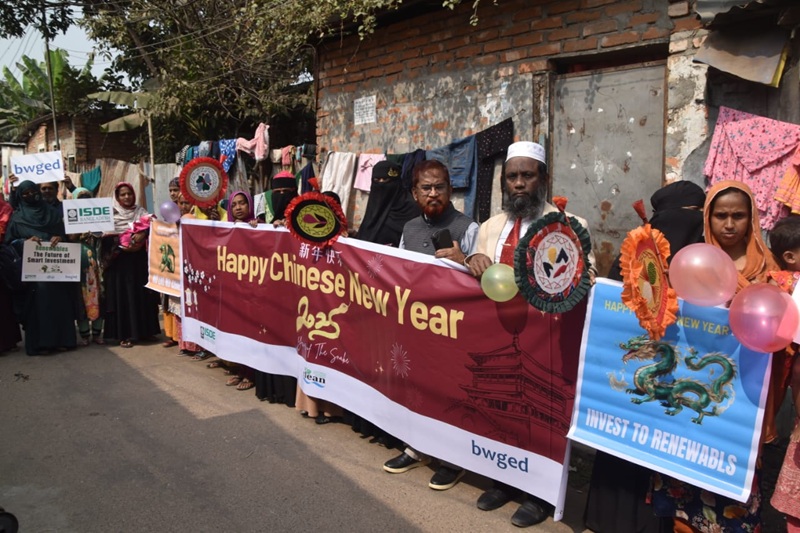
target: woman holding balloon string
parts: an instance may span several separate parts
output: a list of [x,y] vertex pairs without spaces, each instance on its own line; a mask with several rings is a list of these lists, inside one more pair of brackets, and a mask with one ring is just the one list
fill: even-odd
[[[725,252],[733,262],[737,272],[737,282],[736,293],[752,284],[766,282],[769,270],[776,270],[776,264],[762,237],[757,207],[752,193],[745,183],[733,181],[723,181],[716,184],[708,191],[703,213],[704,217],[705,241]],[[755,531],[760,525],[760,511],[761,493],[756,481],[749,500],[743,504],[726,497],[720,496],[660,474],[655,474],[652,500],[656,514],[660,516],[671,516],[675,518],[674,532],[704,531]],[[775,438],[774,426],[775,410],[771,406],[781,401],[776,397],[781,393],[773,390],[772,383],[764,419],[762,442],[769,442]]]

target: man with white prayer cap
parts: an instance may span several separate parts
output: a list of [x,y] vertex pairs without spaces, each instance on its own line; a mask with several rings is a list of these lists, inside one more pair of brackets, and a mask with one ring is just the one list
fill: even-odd
[[[479,278],[488,267],[498,261],[514,267],[514,252],[521,237],[525,235],[530,225],[543,216],[558,211],[557,207],[546,201],[550,183],[544,147],[539,143],[523,141],[514,143],[509,146],[502,174],[503,212],[485,221],[480,227],[474,254],[467,257],[464,262],[474,276]],[[521,495],[524,501],[510,519],[517,527],[528,527],[544,521],[552,508],[547,502],[496,480],[492,487],[480,496],[477,502],[478,509],[489,511],[497,509]],[[588,255],[589,271],[593,281],[596,274],[594,252]],[[568,213],[568,217],[576,219],[588,232],[588,223],[583,219]]]
[[[466,258],[465,263],[475,277],[480,277],[487,268],[496,262],[502,262],[513,266],[514,251],[520,238],[525,235],[530,224],[545,215],[559,210],[547,201],[548,189],[551,182],[547,167],[545,150],[542,145],[534,142],[523,141],[511,144],[508,149],[505,163],[502,170],[503,212],[485,221],[480,227],[475,253]],[[596,273],[595,260],[593,252],[589,254],[589,267],[592,278]],[[583,218],[567,213],[568,216],[578,221],[588,232],[588,223]]]

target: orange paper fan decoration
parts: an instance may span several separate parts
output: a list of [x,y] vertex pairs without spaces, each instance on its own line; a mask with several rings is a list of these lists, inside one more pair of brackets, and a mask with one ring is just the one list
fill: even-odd
[[646,224],[629,232],[622,244],[620,264],[623,282],[622,302],[636,314],[640,324],[648,333],[652,340],[658,340],[662,338],[667,327],[676,321],[678,309],[677,295],[668,283],[667,272],[667,260],[670,255],[670,244],[661,232]]

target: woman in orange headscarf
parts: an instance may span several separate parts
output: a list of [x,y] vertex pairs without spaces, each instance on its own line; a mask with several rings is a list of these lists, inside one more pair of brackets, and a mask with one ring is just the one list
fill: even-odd
[[[716,184],[708,191],[704,208],[705,241],[723,250],[731,257],[739,273],[737,292],[754,283],[766,282],[769,271],[779,269],[762,236],[757,207],[752,193],[746,184],[735,181],[723,181]],[[759,510],[761,496],[757,481],[747,503],[743,504],[656,473],[654,477],[653,503],[659,515],[663,516],[667,513],[676,517],[674,531],[682,533],[716,530],[729,531],[752,531],[760,522]],[[761,444],[770,442],[778,436],[775,430],[775,415],[785,393],[785,378],[778,369],[784,365],[777,358],[773,358],[773,370],[763,425]]]
[[762,237],[757,207],[752,193],[746,184],[735,181],[723,181],[716,184],[708,191],[704,208],[705,230],[705,241],[722,249],[731,257],[739,272],[739,279],[737,291],[753,283],[766,281],[768,271],[778,269],[777,264]]

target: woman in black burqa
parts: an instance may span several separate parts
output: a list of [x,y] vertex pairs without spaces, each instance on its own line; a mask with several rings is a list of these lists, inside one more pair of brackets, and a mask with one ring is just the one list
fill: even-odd
[[[656,517],[647,500],[651,482],[651,470],[608,454],[598,451],[595,458],[584,517],[586,527],[598,533],[665,533],[673,531],[673,519]],[[703,229],[704,225],[703,210],[705,195],[701,187],[689,181],[679,181],[662,188],[652,195],[651,202],[654,213],[649,222],[653,228],[662,232],[670,244],[671,257],[682,248],[690,244],[703,242]],[[620,259],[618,256],[609,273],[609,278],[621,281]]]

